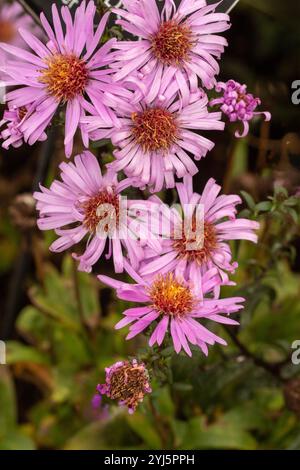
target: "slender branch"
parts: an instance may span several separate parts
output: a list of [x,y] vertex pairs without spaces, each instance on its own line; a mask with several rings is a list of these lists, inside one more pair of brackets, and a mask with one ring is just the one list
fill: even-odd
[[283,382],[283,378],[281,376],[281,368],[289,361],[284,359],[284,361],[272,364],[269,363],[260,358],[255,355],[243,344],[232,330],[231,328],[224,326],[226,331],[234,343],[240,350],[243,355],[249,358],[259,367],[264,369],[270,373],[279,380]]
[[38,25],[41,26],[41,22],[39,17],[37,13],[31,8],[25,0],[17,0],[28,14],[32,15],[31,16]]

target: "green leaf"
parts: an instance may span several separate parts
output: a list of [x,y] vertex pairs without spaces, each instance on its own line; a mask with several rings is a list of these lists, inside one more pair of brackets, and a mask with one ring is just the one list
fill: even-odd
[[7,343],[7,364],[13,364],[25,362],[29,362],[37,364],[49,365],[49,358],[44,354],[40,352],[36,349],[32,347],[22,344],[16,341],[11,341]]
[[250,402],[246,402],[239,406],[233,408],[223,415],[222,422],[232,426],[240,427],[243,431],[249,431],[260,430],[265,429],[269,422],[267,419],[266,413],[258,405],[257,401],[254,400]]
[[150,421],[149,417],[140,413],[140,412],[136,411],[133,415],[128,415],[127,420],[128,424],[133,431],[141,438],[150,449],[161,449],[161,441],[156,429]]
[[65,450],[103,450],[107,449],[107,445],[105,441],[105,423],[99,421],[83,427],[80,431],[67,441],[64,447]]
[[294,223],[297,224],[299,223],[299,216],[298,212],[294,209],[293,208],[289,208],[288,210],[288,214],[292,217]]
[[286,188],[282,186],[278,185],[275,185],[274,188],[274,195],[277,196],[282,195],[287,198],[288,198],[288,192]]
[[155,401],[155,405],[157,408],[159,414],[165,417],[169,417],[171,418],[174,416],[175,412],[175,407],[171,396],[169,387],[166,386],[162,388],[158,388],[154,393]]
[[61,327],[56,327],[52,335],[52,346],[55,354],[56,362],[63,365],[68,367],[68,369],[73,371],[78,370],[86,365],[86,366],[90,365],[92,358],[88,350],[88,340],[84,340],[82,336],[77,334],[72,331],[66,329]]
[[79,318],[77,309],[75,307],[75,302],[71,301],[70,296],[70,289],[66,292],[60,282],[56,283],[61,287],[57,287],[54,282],[51,282],[50,290],[51,294],[46,295],[40,287],[36,286],[31,289],[29,293],[33,303],[42,313],[48,317],[58,321],[67,328],[77,331],[79,330]]
[[65,402],[69,401],[73,398],[76,391],[76,384],[74,375],[71,370],[67,367],[60,366],[54,369],[53,374],[54,383],[53,390],[51,397],[52,401],[57,404],[65,403]]
[[255,209],[258,213],[263,212],[267,212],[271,210],[272,206],[272,205],[271,201],[263,201],[257,204],[256,203]]
[[210,449],[253,450],[257,448],[257,442],[251,434],[245,431],[234,421],[220,419],[216,424],[207,425],[204,417],[196,417],[189,420],[185,435],[182,443],[180,447],[182,449]]
[[0,439],[0,450],[35,450],[35,445],[31,438],[27,436],[17,429],[6,434],[4,438]]
[[51,343],[50,340],[51,339],[49,334],[51,330],[50,320],[43,315],[41,313],[38,309],[32,306],[29,306],[24,308],[18,316],[16,326],[18,331],[24,338],[32,343],[41,347],[45,349],[49,348]]
[[[78,272],[77,275],[78,285],[80,297],[81,306],[83,311],[83,316],[86,322],[91,328],[96,327],[99,321],[101,310],[99,302],[99,289],[100,285],[98,281],[94,277],[87,273]],[[63,263],[63,275],[66,283],[68,279],[74,278],[74,261],[69,256],[65,256]]]
[[255,210],[255,206],[256,206],[254,199],[249,193],[245,191],[241,191],[241,193],[249,208],[250,209],[253,211]]
[[64,450],[110,450],[130,448],[136,449],[142,447],[146,448],[148,447],[142,445],[139,437],[131,429],[128,424],[127,417],[127,411],[116,409],[111,415],[109,419],[100,419],[97,421],[84,427],[65,443]]

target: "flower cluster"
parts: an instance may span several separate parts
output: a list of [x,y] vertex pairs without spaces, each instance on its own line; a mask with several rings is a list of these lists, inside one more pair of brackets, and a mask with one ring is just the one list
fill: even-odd
[[[0,43],[2,50],[15,57],[16,61],[11,61],[4,67],[4,71],[10,78],[9,85],[18,86],[16,90],[7,93],[6,100],[10,109],[28,109],[27,113],[18,126],[25,142],[31,145],[40,139],[53,119],[56,112],[61,106],[65,106],[65,150],[67,156],[71,156],[74,136],[77,129],[81,127],[80,121],[90,109],[92,103],[107,125],[118,125],[118,120],[113,111],[107,104],[105,98],[105,92],[114,93],[117,97],[127,92],[120,85],[112,83],[110,79],[111,70],[106,66],[110,63],[109,53],[115,39],[106,42],[104,46],[98,47],[108,19],[108,14],[104,15],[94,33],[94,27],[96,8],[94,2],[90,1],[87,6],[84,0],[77,9],[74,22],[68,7],[61,7],[62,23],[56,5],[52,6],[54,31],[42,12],[41,17],[42,24],[48,37],[48,41],[45,45],[27,29],[20,28],[19,32],[23,39],[34,52],[28,52],[6,43]],[[83,142],[88,146],[88,136],[81,130]]]
[[[236,218],[237,212],[236,206],[242,202],[238,195],[219,195],[221,188],[212,178],[208,181],[201,195],[193,192],[193,183],[191,177],[186,177],[183,182],[176,185],[181,205],[175,209],[163,205],[162,201],[156,196],[150,199],[156,202],[161,211],[156,211],[161,222],[157,224],[161,248],[157,254],[149,246],[145,251],[145,256],[140,267],[140,274],[145,276],[168,272],[172,272],[197,286],[200,296],[202,296],[202,276],[212,268],[216,269],[218,281],[215,286],[215,290],[219,292],[220,285],[231,284],[227,273],[234,273],[239,264],[233,260],[229,240],[248,240],[256,243],[259,225],[256,221],[240,218]],[[197,211],[201,209],[200,218],[197,228]]]
[[[64,145],[66,157],[72,157],[75,133],[79,131],[85,150],[68,162],[60,163],[60,178],[53,181],[49,189],[43,186],[34,194],[39,214],[37,225],[42,230],[54,230],[58,237],[49,248],[57,253],[84,244],[83,252],[73,254],[80,270],[88,272],[97,270],[97,264],[108,247],[106,259],[113,258],[115,273],[127,272],[133,280],[132,284],[101,275],[98,280],[115,289],[118,299],[144,304],[124,311],[116,329],[129,326],[128,340],[151,328],[149,346],[161,345],[168,336],[172,338],[174,350],[191,356],[194,348],[198,348],[207,356],[209,345],[227,343],[208,328],[211,323],[234,325],[239,323],[229,316],[243,308],[244,299],[240,297],[221,298],[221,286],[233,284],[229,276],[239,266],[232,254],[229,242],[233,240],[248,240],[257,243],[257,222],[238,217],[236,206],[241,202],[237,195],[220,195],[221,188],[211,177],[200,194],[193,190],[193,177],[199,170],[197,163],[213,149],[214,145],[207,132],[224,130],[222,111],[232,121],[241,121],[245,128],[241,136],[248,134],[250,120],[259,113],[270,119],[270,114],[255,111],[261,100],[247,93],[246,86],[233,81],[217,83],[219,60],[228,42],[221,34],[230,27],[228,14],[216,12],[217,3],[208,5],[205,0],[182,0],[177,7],[173,0],[163,0],[161,9],[155,0],[123,0],[123,6],[111,10],[117,15],[116,23],[133,37],[125,40],[107,39],[105,32],[109,13],[104,14],[96,27],[96,7],[93,1],[83,0],[72,18],[68,7],[52,6],[53,26],[41,14],[41,21],[47,39],[43,41],[26,25],[18,30],[25,45],[22,49],[2,38],[0,48],[9,58],[1,69],[10,88],[6,96],[7,108],[0,124],[4,148],[47,140],[47,132],[58,112],[65,117]],[[103,395],[116,400],[132,412],[151,390],[146,364],[136,359],[117,363],[106,369],[106,383],[97,387],[98,394],[92,402],[98,406]],[[126,198],[126,190],[131,187],[156,193],[165,188],[176,188],[180,202],[180,207],[169,207],[156,195],[139,199]],[[88,150],[90,142],[110,139],[114,147],[113,160],[103,169],[94,155]],[[207,90],[214,89],[223,95],[209,102]]]

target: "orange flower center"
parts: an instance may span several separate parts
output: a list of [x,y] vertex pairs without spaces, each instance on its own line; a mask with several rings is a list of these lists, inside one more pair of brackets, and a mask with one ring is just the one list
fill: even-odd
[[167,151],[176,141],[178,137],[178,128],[175,115],[166,110],[158,108],[150,108],[152,109],[147,109],[140,113],[133,113],[132,116],[133,125],[132,129],[132,133],[137,143],[142,147],[144,152],[153,151]]
[[73,99],[84,92],[88,79],[88,73],[85,62],[74,55],[66,55],[58,54],[47,59],[48,68],[40,71],[41,73],[40,82],[46,84],[49,93],[54,96],[57,100],[66,102]]
[[16,30],[14,26],[10,21],[0,20],[0,41],[2,42],[11,43],[14,38],[16,34]]
[[92,233],[97,233],[95,232],[106,234],[109,232],[113,232],[118,225],[120,210],[120,198],[113,190],[111,191],[105,190],[87,200],[79,205],[84,213],[84,218],[83,225]]
[[213,224],[206,222],[204,223],[204,227],[203,236],[198,236],[195,233],[195,221],[193,221],[192,229],[194,234],[190,236],[188,234],[182,233],[182,238],[174,240],[173,244],[173,248],[177,251],[181,259],[186,259],[191,262],[196,261],[200,265],[206,262],[210,259],[212,251],[217,248],[217,241],[216,230]]
[[176,65],[178,66],[189,59],[189,53],[192,47],[192,32],[188,25],[184,24],[179,24],[174,20],[170,20],[162,23],[157,33],[152,37],[152,49],[156,58],[166,65]]
[[155,310],[164,315],[168,315],[172,317],[183,317],[192,311],[195,306],[196,302],[190,288],[177,280],[172,272],[165,275],[158,275],[149,290],[149,295],[151,299],[153,307]]

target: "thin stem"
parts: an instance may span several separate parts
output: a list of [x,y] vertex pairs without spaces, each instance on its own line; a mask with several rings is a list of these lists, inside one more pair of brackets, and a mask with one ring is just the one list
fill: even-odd
[[39,17],[37,13],[31,8],[25,0],[17,0],[28,14],[32,15],[31,16],[38,25],[41,26],[41,22]]
[[281,367],[287,363],[287,360],[277,363],[271,364],[256,356],[243,344],[232,330],[231,328],[225,326],[226,331],[234,343],[240,350],[243,355],[249,358],[259,367],[264,369],[270,373],[279,380],[283,382],[283,378],[281,376]]

